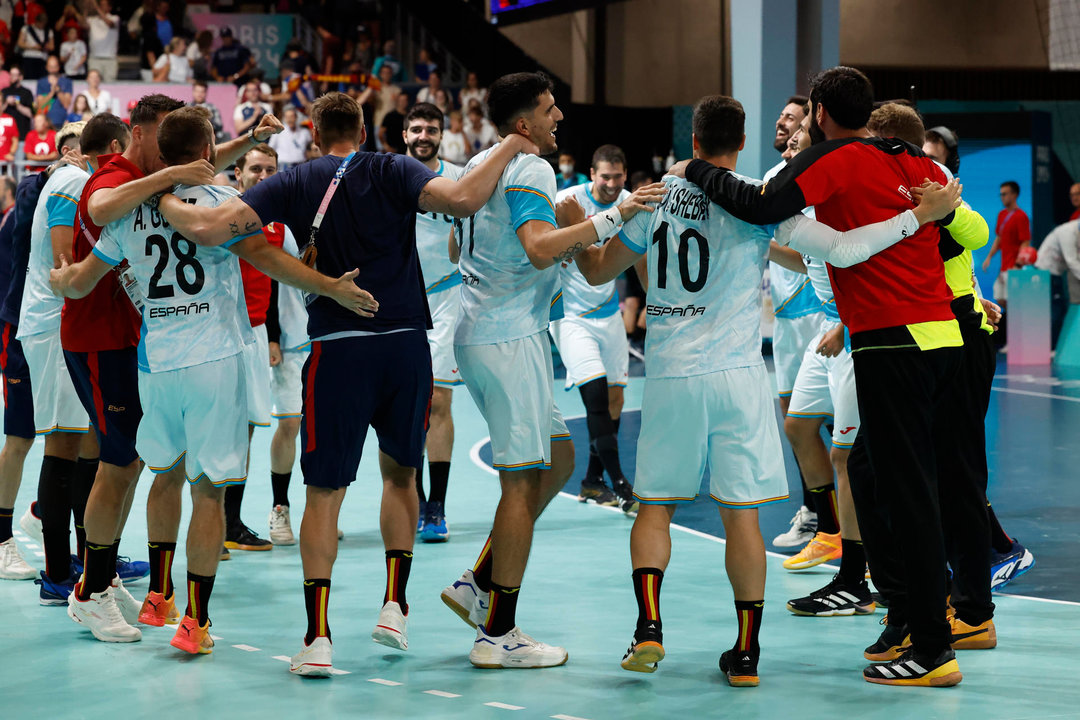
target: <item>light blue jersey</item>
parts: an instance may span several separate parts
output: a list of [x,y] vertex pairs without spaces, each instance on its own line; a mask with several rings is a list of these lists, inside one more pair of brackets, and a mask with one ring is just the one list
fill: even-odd
[[[575,263],[570,263],[565,267],[560,267],[559,273],[563,295],[563,308],[566,316],[601,318],[610,317],[619,311],[618,298],[614,281],[597,286],[589,285]],[[557,194],[556,203],[572,195],[584,209],[586,217],[591,217],[623,202],[631,194],[623,189],[613,204],[601,204],[590,191],[591,183],[585,183],[561,191]]]
[[58,331],[64,299],[52,294],[49,283],[49,272],[54,266],[51,229],[58,226],[72,228],[76,209],[83,187],[91,175],[77,166],[65,165],[54,171],[45,184],[36,206],[32,222],[30,251],[19,321],[17,337],[22,338],[43,332]]
[[751,225],[735,218],[707,198],[697,186],[683,179],[665,176],[669,191],[654,213],[640,212],[624,225],[619,237],[632,251],[647,254],[648,276],[646,363],[648,378],[685,377],[762,364],[760,323],[761,301],[760,288],[773,228]]
[[[199,246],[172,230],[160,213],[144,204],[124,217],[106,226],[92,253],[113,267],[127,258],[145,298],[138,358],[139,371],[156,373],[194,366],[236,355],[254,338],[248,318],[238,259],[228,248],[242,237],[216,247]],[[233,187],[209,186],[182,187],[174,192],[182,200],[203,207],[214,207],[240,195]]]
[[[280,346],[283,351],[298,351],[306,348],[310,345],[307,331],[308,314],[304,299],[304,291],[284,283],[278,283],[278,317],[280,329]],[[297,242],[288,226],[284,226],[283,251],[294,257],[299,257],[299,252]]]
[[[559,298],[557,265],[538,271],[530,262],[515,231],[529,220],[541,220],[557,228],[554,201],[556,193],[555,172],[546,161],[536,156],[521,153],[512,159],[504,171],[491,198],[473,217],[473,229],[460,238],[461,318],[455,333],[454,345],[488,345],[524,338],[546,330],[552,317],[551,309]],[[464,169],[466,174],[490,154],[491,148],[475,156]]]
[[[416,243],[427,294],[429,295],[452,288],[461,283],[457,265],[449,261],[448,240],[456,219],[451,216],[431,212],[429,213],[417,213],[416,232]],[[463,173],[462,167],[441,161],[437,174],[456,181]],[[465,220],[465,225],[469,224],[470,220]]]
[[[820,311],[812,289],[809,284],[807,275],[790,270],[770,260],[769,265],[769,287],[774,316],[785,319],[792,319],[805,316]],[[782,161],[767,171],[762,182],[767,183],[786,166],[787,161]]]

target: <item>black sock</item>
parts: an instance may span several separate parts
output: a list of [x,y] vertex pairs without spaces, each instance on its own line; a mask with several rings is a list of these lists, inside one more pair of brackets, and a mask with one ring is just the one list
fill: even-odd
[[638,608],[638,615],[635,635],[636,639],[646,637],[654,632],[662,635],[662,625],[659,602],[661,586],[664,574],[662,570],[655,568],[640,568],[633,571],[632,576]]
[[161,593],[166,599],[174,594],[174,588],[171,576],[171,569],[177,543],[153,542],[148,542],[150,572],[149,581],[149,591]]
[[991,544],[994,550],[999,553],[1006,553],[1011,550],[1013,541],[1004,531],[989,502],[987,502],[987,508],[991,533]]
[[121,538],[117,537],[111,547],[110,567],[112,571],[112,575],[110,575],[110,581],[113,575],[118,575],[118,571],[117,567],[119,551],[119,545],[121,541]]
[[810,491],[805,482],[805,479],[802,474],[801,469],[798,470],[802,492],[802,505],[816,514],[816,510],[813,498]]
[[516,607],[520,591],[520,586],[512,587],[501,586],[492,582],[491,586],[489,611],[488,618],[485,624],[485,632],[491,637],[500,637],[513,629],[516,624]]
[[606,471],[613,482],[624,477],[619,456],[618,442],[615,434],[613,433],[597,437],[596,442],[596,448],[601,461]]
[[292,472],[280,473],[271,472],[271,481],[273,497],[273,505],[278,507],[278,505],[287,507],[289,505],[288,492]]
[[186,615],[196,619],[200,626],[205,625],[208,620],[208,604],[213,588],[215,576],[202,576],[187,572],[188,588],[188,603]]
[[310,645],[316,637],[325,636],[329,640],[331,635],[328,623],[328,599],[331,583],[331,579],[305,579],[304,584],[304,591],[308,625],[307,632],[305,636],[305,644]]
[[818,514],[818,532],[829,534],[836,534],[840,532],[839,524],[837,515],[835,486],[831,484],[818,488],[809,489],[814,506],[813,510]]
[[409,577],[413,555],[412,551],[396,550],[389,550],[385,552],[387,573],[383,604],[392,601],[398,603],[404,615],[408,613],[408,607],[406,599],[406,588]]
[[62,582],[68,579],[71,573],[70,537],[70,484],[75,472],[76,462],[53,456],[45,456],[42,461],[38,489],[38,509],[42,522],[43,541],[47,577],[56,582]]
[[474,577],[474,581],[478,589],[482,592],[489,592],[492,586],[491,578],[492,564],[492,537],[490,533],[473,569]]
[[602,480],[604,471],[604,467],[596,448],[595,442],[589,442],[589,458],[587,467],[584,478],[590,480]]
[[97,473],[99,462],[97,458],[90,459],[80,457],[77,461],[75,472],[69,485],[70,501],[74,522],[76,541],[76,553],[78,557],[83,558],[86,538],[84,517],[86,505]]
[[853,540],[841,538],[842,554],[839,575],[848,586],[855,586],[865,582],[866,564],[866,556],[862,540]]
[[429,462],[430,489],[428,500],[432,502],[437,502],[445,505],[445,501],[447,490],[450,467],[450,461],[444,462]]
[[112,557],[112,545],[97,545],[93,543],[87,543],[84,558],[84,572],[83,579],[79,586],[78,598],[83,601],[89,599],[91,593],[101,593],[109,587],[115,574],[115,566],[109,564]]
[[753,655],[758,655],[760,651],[758,639],[763,612],[764,601],[740,601],[736,600],[735,605],[739,626],[739,633],[737,641],[733,649],[738,652],[747,652]]
[[0,542],[4,542],[13,537],[13,520],[14,508],[0,508]]
[[227,531],[239,530],[243,525],[241,518],[241,507],[244,494],[245,484],[227,486],[225,491],[224,506]]
[[415,480],[418,499],[421,504],[427,501],[423,484],[423,462],[421,462],[420,466],[416,468]]

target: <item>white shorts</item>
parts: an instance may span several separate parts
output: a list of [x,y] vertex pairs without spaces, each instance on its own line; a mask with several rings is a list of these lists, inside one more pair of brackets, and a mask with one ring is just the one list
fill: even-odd
[[628,375],[628,343],[621,313],[616,313],[606,318],[592,318],[568,316],[551,324],[550,331],[566,368],[566,390],[606,376],[608,386],[626,387]]
[[647,378],[643,394],[634,494],[644,504],[679,504],[693,502],[698,495],[706,467],[710,473],[710,497],[722,507],[749,508],[785,500],[788,496],[787,479],[773,401],[769,392],[767,371],[763,364],[683,378]]
[[307,349],[297,351],[283,351],[282,356],[282,362],[271,369],[272,417],[280,419],[293,417],[298,418],[302,416],[302,368],[309,354]]
[[488,425],[495,469],[510,471],[551,467],[551,442],[569,440],[570,436],[562,416],[553,399],[553,365],[550,347],[546,331],[525,338],[491,345],[455,346],[455,355],[466,386]]
[[36,434],[41,435],[56,432],[73,432],[84,433],[89,431],[89,417],[78,396],[66,364],[61,343],[59,329],[52,331],[34,334],[21,339],[24,355],[30,372]]
[[819,331],[824,318],[823,313],[813,313],[797,318],[775,318],[772,346],[777,394],[781,397],[786,397],[791,395],[801,362],[808,343]]
[[1008,284],[1007,280],[1008,276],[1008,271],[1002,271],[996,278],[993,285],[993,299],[998,302],[1007,301],[1007,296]]
[[433,382],[435,386],[450,388],[462,384],[454,351],[454,334],[460,314],[460,288],[456,286],[430,295],[428,299],[433,326],[427,333],[432,362]]
[[248,416],[248,422],[252,425],[264,427],[269,426],[271,413],[271,369],[269,363],[269,351],[267,330],[264,323],[252,329],[256,341],[245,345],[242,354],[247,380],[247,397],[246,404]]
[[[824,326],[808,345],[797,376],[788,411],[788,417],[832,419],[833,425],[832,441],[835,447],[848,448],[852,446],[860,424],[852,357],[846,349],[833,358],[820,355],[815,351],[828,328]],[[835,326],[834,322],[825,325]]]
[[242,353],[230,357],[176,370],[154,373],[139,372],[139,393],[144,414],[138,430],[136,445],[140,455],[154,473],[164,473],[183,461],[188,482],[194,483],[206,477],[214,486],[243,484],[246,478],[247,446],[246,376]]

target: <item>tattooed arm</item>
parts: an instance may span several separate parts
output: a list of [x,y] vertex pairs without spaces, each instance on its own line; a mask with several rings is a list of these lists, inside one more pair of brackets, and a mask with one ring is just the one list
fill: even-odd
[[216,207],[210,208],[189,204],[171,194],[166,194],[161,198],[159,210],[168,222],[185,237],[200,245],[216,246],[234,239],[247,236],[260,231],[264,224],[250,206],[238,198],[233,198]]
[[125,216],[156,193],[171,190],[174,185],[200,185],[213,183],[214,167],[205,160],[197,160],[187,164],[168,167],[149,175],[112,188],[101,188],[94,191],[87,200],[87,210],[92,222],[101,227]]

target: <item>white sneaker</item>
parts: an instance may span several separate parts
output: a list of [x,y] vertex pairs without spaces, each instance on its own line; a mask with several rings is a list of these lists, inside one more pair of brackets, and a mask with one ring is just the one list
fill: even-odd
[[803,546],[813,539],[817,530],[817,515],[805,506],[801,506],[791,521],[791,529],[773,539],[773,545],[779,547],[799,547]]
[[41,519],[33,515],[30,507],[28,506],[26,511],[21,517],[19,523],[24,532],[35,542],[39,544],[43,544],[42,522]]
[[330,677],[332,673],[332,643],[326,636],[315,637],[310,645],[305,645],[303,649],[291,658],[290,667],[290,672],[305,677]]
[[80,601],[73,590],[69,597],[67,613],[74,621],[87,627],[98,640],[105,642],[135,642],[141,640],[142,635],[140,630],[126,622],[117,604],[114,592],[116,587],[108,587],[104,592],[91,594],[87,601]]
[[489,601],[489,594],[479,589],[476,585],[472,569],[465,571],[459,580],[443,590],[441,594],[442,601],[456,614],[471,627],[475,628],[485,622],[487,618]]
[[118,575],[113,578],[111,585],[117,607],[118,607],[125,621],[131,625],[135,625],[138,621],[142,606],[141,601],[136,600],[124,586],[123,582]]
[[274,545],[293,545],[297,542],[291,527],[289,506],[275,505],[271,511],[269,517],[269,538]]
[[372,633],[373,642],[403,651],[408,649],[407,630],[407,622],[406,617],[403,613],[399,604],[391,601],[386,603],[381,610],[376,626]]
[[13,537],[0,544],[0,579],[13,580],[24,580],[35,579],[39,573],[23,559]]
[[476,667],[492,669],[497,668],[539,668],[560,666],[567,662],[568,654],[564,648],[551,646],[538,642],[524,633],[516,626],[506,634],[500,637],[488,636],[481,625],[477,630],[477,637],[469,656],[470,662]]

